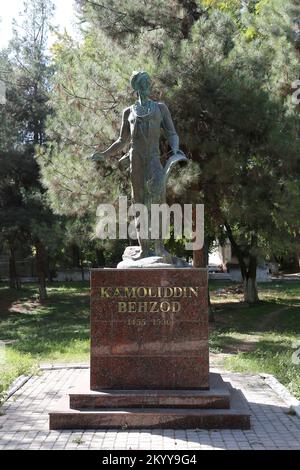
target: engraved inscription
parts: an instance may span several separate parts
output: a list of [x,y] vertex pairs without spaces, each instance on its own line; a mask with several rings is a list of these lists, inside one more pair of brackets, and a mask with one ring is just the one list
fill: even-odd
[[179,312],[181,310],[181,306],[179,302],[170,302],[166,301],[158,302],[151,301],[147,302],[118,302],[118,313],[158,313],[163,312],[161,313],[166,313],[170,312],[175,313]]
[[[187,299],[199,296],[199,287],[165,287],[161,286],[153,287],[141,286],[143,287],[100,287],[100,297],[104,299],[117,299],[117,314],[126,314],[161,314],[161,318],[137,317],[133,316],[133,318],[128,320],[127,325],[140,327],[149,324],[156,326],[169,326],[173,324],[175,314],[181,313],[181,299]],[[165,318],[165,314],[168,314],[168,318]]]
[[145,326],[149,324],[156,326],[171,326],[173,322],[171,319],[150,319],[140,318],[132,318],[127,321],[127,324],[130,326],[136,326],[140,327],[141,326]]
[[100,287],[100,298],[144,298],[148,297],[153,298],[190,298],[199,296],[199,287],[163,287],[159,286],[160,287]]

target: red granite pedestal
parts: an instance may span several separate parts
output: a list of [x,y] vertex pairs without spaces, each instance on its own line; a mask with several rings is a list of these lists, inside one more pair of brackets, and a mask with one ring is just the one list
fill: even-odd
[[84,383],[59,405],[57,410],[50,413],[50,429],[143,428],[250,428],[250,417],[240,393],[224,383],[219,374],[209,374],[207,279],[207,269],[157,269],[94,269],[91,273],[91,357],[90,384]]

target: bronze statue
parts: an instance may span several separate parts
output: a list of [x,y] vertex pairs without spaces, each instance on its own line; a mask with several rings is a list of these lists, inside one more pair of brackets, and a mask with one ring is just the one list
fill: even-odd
[[[119,138],[105,151],[96,153],[90,158],[97,163],[105,158],[116,154],[130,141],[130,152],[119,161],[129,157],[130,162],[130,172],[133,203],[138,204],[144,204],[150,212],[151,204],[162,204],[166,202],[166,183],[172,166],[179,161],[187,161],[186,157],[179,149],[179,140],[168,107],[163,103],[149,99],[150,89],[150,78],[147,72],[140,71],[132,73],[131,80],[131,86],[138,95],[138,99],[135,104],[127,108],[123,112],[122,124]],[[140,223],[139,217],[136,217],[135,224],[140,249],[138,253],[132,253],[131,259],[139,259],[154,256],[166,257],[170,256],[164,248],[162,239],[153,240],[141,238],[139,227]],[[161,129],[165,132],[172,151],[171,156],[163,168],[160,159],[160,150],[159,145]]]

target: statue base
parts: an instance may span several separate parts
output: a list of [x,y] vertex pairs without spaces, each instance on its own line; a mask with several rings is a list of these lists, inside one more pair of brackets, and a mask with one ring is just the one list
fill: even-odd
[[207,269],[92,269],[91,274],[91,363],[89,384],[87,377],[50,414],[50,429],[105,429],[109,428],[126,429],[157,428],[234,428],[249,429],[250,417],[245,400],[239,392],[223,381],[220,374],[209,374]]
[[178,258],[170,254],[166,251],[163,255],[156,255],[140,258],[140,246],[131,246],[126,248],[122,257],[124,260],[117,265],[117,269],[152,268],[191,268],[191,265],[183,259]]
[[120,430],[137,429],[250,429],[250,417],[247,402],[239,390],[233,389],[231,385],[223,381],[220,374],[210,373],[210,390],[114,390],[96,391],[89,389],[88,378],[82,380],[81,384],[71,390],[68,397],[63,398],[54,411],[50,412],[50,430],[68,429],[72,430],[89,429],[116,429]]

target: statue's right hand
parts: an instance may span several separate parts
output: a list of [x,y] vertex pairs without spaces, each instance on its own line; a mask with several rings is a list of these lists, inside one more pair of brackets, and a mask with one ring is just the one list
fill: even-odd
[[92,162],[97,162],[101,163],[104,162],[105,159],[103,153],[101,152],[96,152],[96,153],[89,157],[88,158],[88,159],[94,161]]

